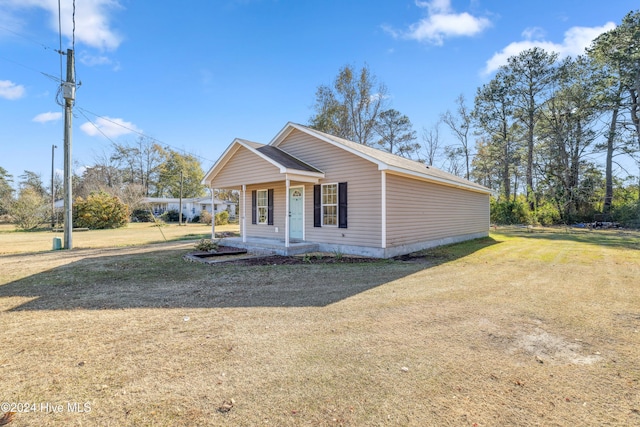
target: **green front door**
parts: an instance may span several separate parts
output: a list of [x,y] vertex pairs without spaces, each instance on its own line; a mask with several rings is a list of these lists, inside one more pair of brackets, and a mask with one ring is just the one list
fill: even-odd
[[303,187],[290,188],[289,193],[289,238],[292,240],[303,240],[303,214],[304,206]]

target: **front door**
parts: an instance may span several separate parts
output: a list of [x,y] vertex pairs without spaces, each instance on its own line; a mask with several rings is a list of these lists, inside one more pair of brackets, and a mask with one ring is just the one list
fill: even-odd
[[303,187],[295,187],[289,189],[289,238],[292,240],[303,240],[303,212],[304,206]]

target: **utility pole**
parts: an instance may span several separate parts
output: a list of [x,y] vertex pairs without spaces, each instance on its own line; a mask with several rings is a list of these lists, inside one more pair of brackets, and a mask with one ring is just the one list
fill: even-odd
[[64,249],[72,249],[72,232],[73,228],[72,207],[72,174],[71,170],[72,166],[71,156],[72,138],[72,109],[75,98],[74,51],[71,49],[67,49],[67,75],[66,80],[62,85],[62,90],[65,101],[65,117],[64,140]]
[[52,230],[55,226],[55,198],[54,175],[54,151],[57,147],[56,145],[52,145],[52,154],[51,159],[52,157],[51,178],[51,224]]
[[183,225],[182,224],[182,217],[183,219],[182,208],[183,186],[183,172],[181,169],[180,174],[180,189],[179,208],[179,226]]

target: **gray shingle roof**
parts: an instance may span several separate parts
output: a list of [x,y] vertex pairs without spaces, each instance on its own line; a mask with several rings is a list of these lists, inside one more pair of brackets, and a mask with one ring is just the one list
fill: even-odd
[[308,164],[273,146],[264,145],[256,150],[260,152],[283,166],[288,169],[293,169],[311,172],[316,172],[321,173],[321,171]]

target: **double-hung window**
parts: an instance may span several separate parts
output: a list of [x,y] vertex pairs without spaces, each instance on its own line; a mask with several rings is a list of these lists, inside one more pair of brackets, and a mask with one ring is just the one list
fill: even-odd
[[347,182],[320,184],[314,185],[314,227],[330,227],[347,228]]
[[323,184],[321,188],[322,210],[322,226],[338,226],[338,184]]
[[257,210],[257,224],[267,224],[268,218],[268,190],[257,190],[257,204],[256,202]]
[[252,200],[252,224],[259,224],[274,225],[274,213],[273,209],[274,199],[274,189],[269,189],[267,190],[252,190],[251,194]]

